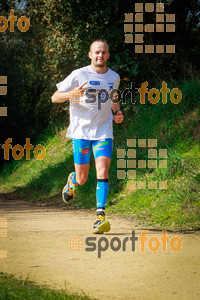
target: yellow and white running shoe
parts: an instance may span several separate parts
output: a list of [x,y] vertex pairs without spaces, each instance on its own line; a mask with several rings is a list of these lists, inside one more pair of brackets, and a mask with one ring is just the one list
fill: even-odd
[[104,234],[102,233],[110,231],[111,226],[109,222],[105,220],[105,216],[101,215],[98,215],[93,227],[93,233],[96,234]]

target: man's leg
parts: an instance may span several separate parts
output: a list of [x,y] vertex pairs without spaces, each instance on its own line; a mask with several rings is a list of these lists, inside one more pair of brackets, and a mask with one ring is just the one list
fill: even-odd
[[75,167],[75,172],[73,172],[69,174],[67,183],[63,189],[62,195],[63,199],[64,202],[68,204],[73,198],[75,194],[76,188],[77,190],[78,185],[83,185],[86,181],[88,176],[89,170],[89,163],[81,165],[79,164],[74,163]]
[[101,156],[99,157],[97,157],[95,161],[96,168],[97,182],[96,196],[97,202],[97,215],[105,215],[105,208],[107,200],[109,188],[108,181],[108,171],[110,166],[111,160],[109,157]]
[[86,181],[88,176],[89,170],[89,163],[80,165],[81,164],[78,164],[74,163],[75,167],[74,182],[73,181],[73,178],[71,182],[76,183],[79,185],[83,185]]
[[69,174],[67,183],[63,189],[62,196],[64,203],[68,203],[72,200],[79,183],[81,185],[85,183],[87,179],[89,170],[89,164],[91,152],[91,142],[88,140],[74,139],[72,140],[73,150],[74,162],[75,168],[75,172],[73,172]]
[[97,202],[97,219],[95,223],[94,224],[94,228],[93,233],[101,233],[106,232],[110,230],[110,225],[108,221],[105,221],[105,208],[107,200],[109,188],[108,183],[108,173],[111,161],[112,155],[112,139],[106,139],[99,141],[95,141],[94,145],[93,146],[93,151],[94,153],[96,170],[97,180],[96,196]]

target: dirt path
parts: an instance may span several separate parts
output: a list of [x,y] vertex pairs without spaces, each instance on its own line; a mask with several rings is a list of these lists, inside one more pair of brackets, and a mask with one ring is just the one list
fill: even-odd
[[[132,230],[135,230],[135,236],[139,238],[144,230],[126,219],[114,216],[109,217],[112,227],[111,232],[101,236],[91,235],[91,226],[94,220],[94,213],[79,211],[71,211],[65,208],[54,208],[38,207],[25,202],[13,200],[0,196],[0,218],[7,218],[7,237],[0,237],[0,250],[7,250],[7,259],[0,258],[0,270],[24,278],[28,278],[40,284],[46,284],[53,288],[66,288],[71,292],[85,292],[88,296],[101,299],[200,299],[200,233],[184,234],[166,232],[170,239],[177,235],[181,240],[182,246],[181,251],[173,252],[170,247],[170,242],[167,242],[167,250],[163,253],[161,238],[162,232],[148,231],[144,252],[140,251],[140,241],[135,242],[135,251],[131,251],[133,244],[130,240]],[[107,251],[101,252],[101,258],[98,258],[98,251],[84,251],[87,246],[85,240],[87,236],[96,237],[95,245],[104,247],[106,242],[99,239],[103,237],[108,238],[109,244]],[[126,250],[112,251],[110,242],[113,237],[118,237],[122,242],[127,236]],[[74,237],[79,237],[83,242],[83,251],[74,251],[69,246],[69,242]],[[161,243],[157,252],[152,252],[148,246],[151,236],[157,237]],[[117,240],[112,247],[121,246]],[[174,243],[175,248],[178,243]]]

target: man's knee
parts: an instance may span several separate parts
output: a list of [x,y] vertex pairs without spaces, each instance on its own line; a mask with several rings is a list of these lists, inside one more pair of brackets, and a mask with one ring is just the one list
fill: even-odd
[[97,170],[97,178],[100,179],[104,179],[108,178],[108,168],[104,166],[103,166]]
[[87,180],[87,176],[83,175],[77,175],[76,173],[76,181],[79,185],[83,185]]

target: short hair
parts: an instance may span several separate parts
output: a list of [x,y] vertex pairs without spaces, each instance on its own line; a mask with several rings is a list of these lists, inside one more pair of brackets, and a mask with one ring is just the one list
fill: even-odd
[[107,41],[103,39],[97,39],[93,41],[90,45],[90,51],[91,53],[91,48],[94,43],[97,42],[101,42],[107,45],[108,49],[109,52],[109,47]]

